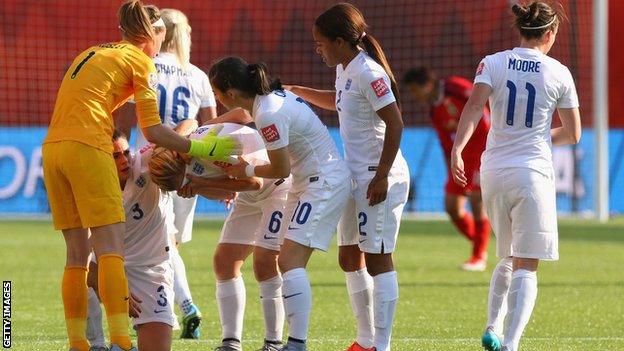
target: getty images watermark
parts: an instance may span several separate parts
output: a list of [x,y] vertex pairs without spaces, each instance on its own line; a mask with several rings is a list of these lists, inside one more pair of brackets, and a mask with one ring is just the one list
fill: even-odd
[[3,338],[2,342],[3,348],[11,348],[11,281],[3,281],[2,292],[2,304],[3,306],[2,311],[3,325],[2,323],[3,331]]

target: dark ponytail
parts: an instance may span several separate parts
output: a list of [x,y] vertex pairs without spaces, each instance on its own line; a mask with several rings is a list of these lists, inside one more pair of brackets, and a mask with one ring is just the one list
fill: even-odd
[[559,11],[555,11],[551,6],[543,2],[535,1],[527,6],[525,6],[518,4],[514,4],[511,9],[515,17],[514,25],[519,31],[522,37],[528,40],[541,38],[546,33],[552,30],[556,30],[560,22],[564,17],[563,11],[561,5],[559,5]]
[[240,57],[232,56],[221,59],[212,65],[209,71],[209,78],[212,86],[223,92],[233,89],[238,90],[243,93],[245,97],[253,97],[257,95],[266,95],[275,90],[284,90],[279,79],[272,80],[269,74],[267,66],[263,63],[249,64]]
[[373,36],[369,34],[365,34],[361,40],[363,47],[370,57],[383,67],[391,82],[391,90],[392,90],[398,105],[400,108],[400,101],[398,87],[395,77],[391,69],[385,54],[379,43]]
[[361,46],[373,60],[383,67],[391,82],[391,88],[400,107],[398,86],[385,54],[379,42],[371,35],[366,32],[368,27],[362,14],[354,5],[347,3],[340,3],[330,8],[317,17],[314,24],[323,36],[331,40],[335,40],[340,38],[349,43],[354,50]]

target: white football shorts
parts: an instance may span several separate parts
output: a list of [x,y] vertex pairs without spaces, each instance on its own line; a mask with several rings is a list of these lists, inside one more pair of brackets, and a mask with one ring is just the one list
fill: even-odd
[[286,202],[285,219],[281,234],[281,243],[284,238],[312,248],[327,251],[341,214],[351,193],[351,182],[345,177],[346,181],[331,185],[322,179],[313,176],[314,181],[310,182],[307,188],[301,191],[290,191]]
[[528,168],[508,168],[490,170],[481,173],[481,179],[482,195],[486,210],[497,239],[497,256],[503,258],[511,256],[515,257],[548,260],[559,260],[556,202],[556,194],[553,171],[544,173]]
[[369,201],[366,197],[369,183],[371,179],[356,180],[352,194],[346,205],[338,226],[338,246],[358,245],[362,252],[379,254],[384,253],[392,253],[396,246],[403,210],[408,198],[410,180],[408,171],[406,170],[391,175],[388,179],[388,188],[387,197],[385,201],[374,206],[369,206]]
[[224,223],[221,233],[219,243],[225,243],[249,245],[256,246],[275,251],[280,251],[279,234],[281,229],[284,224],[284,210],[289,188],[290,182],[281,180],[282,184],[278,185],[266,199],[254,203],[250,203],[245,201],[240,201],[240,197],[235,201],[234,206],[228,215]]
[[133,322],[134,326],[152,322],[158,322],[167,324],[173,327],[176,323],[174,312],[173,269],[169,260],[156,265],[150,266],[126,266],[125,270],[128,282],[130,292],[142,301],[140,305],[142,311],[138,318],[133,318]]

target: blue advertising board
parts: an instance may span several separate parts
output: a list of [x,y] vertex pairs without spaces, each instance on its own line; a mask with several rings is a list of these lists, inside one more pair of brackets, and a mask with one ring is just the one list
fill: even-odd
[[[41,165],[41,144],[46,132],[46,128],[38,127],[0,127],[0,214],[7,215],[29,214],[42,215],[49,213]],[[410,200],[405,210],[419,212],[444,212],[443,200],[444,194],[443,190],[447,172],[443,157],[435,132],[429,128],[406,128],[401,143],[401,149],[408,162],[412,179]],[[594,173],[594,138],[592,130],[584,130],[581,141],[575,150],[571,147],[555,148],[554,155],[558,195],[558,211],[569,212],[573,210],[580,212],[588,212],[593,209]],[[624,193],[624,130],[612,130],[609,135],[610,189],[610,208],[613,213],[624,213],[624,197],[615,195]],[[217,214],[226,212],[225,206],[217,202],[201,198],[196,211],[201,214]],[[331,128],[330,132],[340,149],[342,148],[337,128]],[[577,156],[576,169],[573,155],[575,151]],[[573,182],[575,172],[577,181]]]

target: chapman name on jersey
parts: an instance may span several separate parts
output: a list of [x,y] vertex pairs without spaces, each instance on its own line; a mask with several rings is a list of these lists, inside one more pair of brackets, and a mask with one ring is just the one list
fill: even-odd
[[489,100],[491,111],[491,127],[487,140],[487,146],[481,160],[481,171],[513,167],[529,168],[548,174],[552,171],[552,141],[550,133],[553,112],[557,108],[577,108],[579,104],[574,81],[568,68],[555,59],[548,56],[537,50],[526,48],[516,48],[486,56],[479,64],[474,82],[488,84],[493,90]]
[[[262,139],[256,130],[243,125],[232,123],[222,123],[203,126],[199,128],[189,135],[189,139],[200,139],[207,133],[215,128],[222,128],[217,135],[224,136],[231,136],[237,139],[243,147],[242,154],[246,161],[256,166],[267,164],[270,162]],[[237,157],[230,156],[226,162],[216,162],[198,158],[193,158],[191,162],[186,169],[186,174],[190,174],[196,176],[209,178],[214,177],[220,177],[226,175],[223,171],[222,167],[239,162]],[[236,201],[242,201],[252,204],[265,199],[270,196],[276,186],[288,187],[290,183],[290,178],[284,180],[276,179],[272,181],[271,179],[264,179],[263,186],[257,191],[240,192]]]
[[[179,64],[174,54],[170,53],[160,53],[154,58],[154,62],[157,72],[157,80],[155,89],[158,94],[159,110],[162,123],[170,128],[174,128],[182,121],[188,119],[195,119],[200,108],[212,107],[216,105],[216,101],[207,76],[202,70],[190,63],[186,70]],[[137,140],[137,149],[142,147],[148,143],[141,132]]]
[[159,264],[169,258],[169,234],[174,234],[176,231],[171,222],[166,220],[166,215],[170,198],[167,194],[161,192],[157,185],[150,180],[147,170],[147,163],[151,148],[144,147],[141,151],[135,154],[131,161],[131,174],[122,193],[126,218],[125,229],[124,252],[125,264],[131,266],[145,266]]
[[[338,112],[340,127],[340,132],[345,150],[345,159],[354,179],[370,179],[375,175],[383,147],[386,124],[375,112],[397,101],[391,89],[390,79],[382,67],[364,52],[360,52],[345,68],[340,63],[336,68],[336,80],[335,84],[336,96],[336,107]],[[407,169],[407,165],[399,149],[390,173],[395,172],[399,169],[403,170]]]

